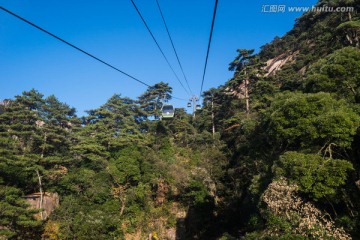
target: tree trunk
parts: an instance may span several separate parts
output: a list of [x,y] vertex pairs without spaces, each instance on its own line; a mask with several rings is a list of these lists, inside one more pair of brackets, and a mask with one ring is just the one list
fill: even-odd
[[215,130],[214,115],[214,103],[212,98],[211,105],[211,110],[212,126],[212,135],[214,141],[215,135]]
[[44,146],[46,146],[47,136],[46,131],[44,134],[44,143],[42,148],[41,157],[42,159],[44,156],[44,155],[46,147]]
[[246,115],[248,116],[250,112],[249,96],[248,84],[249,82],[246,78],[245,83],[245,93],[246,109]]
[[39,184],[40,198],[40,206],[39,206],[41,210],[40,214],[41,218],[41,220],[45,219],[43,217],[43,193],[42,184],[41,177],[38,170],[35,170],[35,171],[37,175]]
[[155,120],[158,119],[157,112],[157,106],[155,101],[154,106],[154,116]]
[[126,206],[126,196],[125,195],[122,199],[120,196],[121,205],[120,214],[120,216],[122,216]]

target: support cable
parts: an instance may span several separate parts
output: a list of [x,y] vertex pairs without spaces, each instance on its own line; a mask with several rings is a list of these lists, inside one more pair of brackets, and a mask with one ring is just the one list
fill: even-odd
[[211,27],[209,40],[208,45],[207,52],[206,56],[204,69],[202,79],[201,88],[199,96],[201,96],[203,87],[207,65],[208,59],[211,43],[213,31],[215,20],[217,8],[218,0],[216,0],[214,10],[212,21],[212,23]]
[[166,30],[171,43],[173,49],[177,59],[179,65],[185,80],[188,88],[191,93],[192,93],[192,91],[189,85],[187,78],[185,74],[181,63],[179,58],[174,44],[168,28],[162,11],[158,0],[156,0],[157,5],[160,13]]
[[134,1],[132,0],[130,0],[132,3],[134,7],[141,19],[148,31],[152,38],[156,44],[159,50],[166,61],[168,65],[179,82],[188,95],[190,95],[187,89],[186,89],[181,81],[174,70],[164,53],[157,41],[150,29],[142,15],[136,5]]
[[78,47],[61,38],[50,32],[38,26],[31,22],[12,12],[8,10],[1,6],[0,5],[0,9],[8,13],[25,22],[30,25],[47,34],[66,44],[71,47],[81,52],[98,61],[119,72],[136,81],[148,87],[150,87],[151,86],[142,81],[123,71],[106,62]]

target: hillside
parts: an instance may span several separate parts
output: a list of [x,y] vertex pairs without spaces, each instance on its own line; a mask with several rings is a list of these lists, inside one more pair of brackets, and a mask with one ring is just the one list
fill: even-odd
[[[205,104],[203,112],[203,122],[198,124],[198,129],[211,131],[211,123],[219,131],[231,155],[220,184],[226,188],[221,193],[222,204],[218,210],[216,223],[207,230],[223,225],[223,231],[216,237],[225,239],[270,239],[358,239],[360,174],[359,168],[360,150],[359,119],[360,85],[359,17],[357,11],[349,13],[308,12],[297,20],[293,29],[281,38],[277,37],[271,42],[262,47],[258,55],[249,49],[238,49],[234,61],[229,64],[229,70],[234,71],[234,76],[221,87],[204,92],[205,100],[213,105]],[[320,1],[317,6],[353,6],[358,10],[360,1]],[[210,122],[212,112],[214,121]]]
[[[172,88],[166,83],[161,82],[149,87],[137,100],[114,94],[99,108],[88,111],[85,117],[77,117],[76,110],[53,96],[46,96],[33,89],[0,103],[0,239],[222,239],[360,239],[360,233],[360,34],[360,14],[355,11],[344,13],[310,12],[297,19],[293,29],[263,46],[257,55],[250,49],[238,49],[234,61],[229,64],[229,70],[234,72],[234,76],[221,86],[203,92],[203,108],[197,111],[195,118],[178,108],[173,119],[160,121],[161,99],[171,100]],[[318,6],[350,6],[360,10],[360,1],[319,1]]]

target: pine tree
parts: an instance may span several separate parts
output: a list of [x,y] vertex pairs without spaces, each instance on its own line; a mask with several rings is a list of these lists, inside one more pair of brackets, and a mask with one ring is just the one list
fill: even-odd
[[139,97],[139,101],[141,105],[141,107],[149,116],[153,115],[155,119],[159,119],[161,107],[162,107],[163,103],[167,102],[171,99],[172,89],[167,83],[161,82],[149,87],[148,87],[147,91],[144,93]]

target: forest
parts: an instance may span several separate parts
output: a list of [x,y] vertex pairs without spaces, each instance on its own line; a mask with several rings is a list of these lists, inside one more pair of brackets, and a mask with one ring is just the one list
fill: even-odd
[[[172,89],[168,83],[160,82],[150,87],[135,100],[115,93],[100,108],[88,110],[85,117],[77,117],[76,110],[53,95],[45,96],[35,89],[28,89],[11,99],[0,102],[0,239],[127,239],[164,239],[173,240],[190,239],[251,240],[360,239],[360,14],[356,11],[344,13],[308,12],[297,19],[292,30],[262,47],[258,53],[251,49],[234,49],[234,59],[228,66],[234,75],[221,86],[203,91],[202,106],[194,116],[182,108],[176,108],[174,119],[161,119],[162,100],[171,101]],[[350,6],[360,10],[360,0],[320,0],[316,6]],[[37,207],[31,206],[31,201],[38,203]]]

